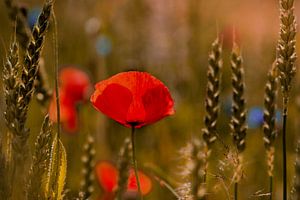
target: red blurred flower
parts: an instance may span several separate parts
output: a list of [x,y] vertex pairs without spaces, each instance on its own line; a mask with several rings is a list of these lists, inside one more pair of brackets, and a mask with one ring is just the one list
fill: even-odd
[[[100,198],[103,200],[112,200],[114,197],[114,193],[117,188],[118,179],[119,173],[117,169],[114,165],[109,162],[105,161],[100,161],[96,166],[96,176],[99,183],[102,188],[103,188],[104,192],[103,196]],[[140,171],[138,172],[140,183],[142,196],[146,195],[151,191],[152,187],[152,183],[150,178],[142,172]],[[127,193],[131,193],[132,192],[137,193],[138,191],[137,183],[136,182],[136,178],[134,174],[134,170],[130,169],[127,184],[128,182],[127,189]]]
[[59,74],[60,88],[64,90],[73,101],[80,101],[85,100],[87,99],[91,84],[88,75],[84,72],[74,67],[68,66],[70,67],[64,67],[64,68],[60,70]]
[[167,116],[174,114],[174,102],[172,99],[168,89],[162,82],[148,73],[144,72],[130,71],[132,72],[123,72],[115,75],[106,80],[101,81],[95,85],[95,91],[90,99],[95,108],[116,121],[127,127],[134,127],[139,128],[145,125],[153,123]]
[[[70,98],[68,96],[64,90],[60,90],[60,119],[62,124],[62,128],[67,132],[70,133],[74,133],[76,132],[78,128],[77,115],[75,104],[75,102]],[[51,121],[53,122],[57,122],[57,115],[56,98],[56,94],[54,93],[51,100],[49,107],[49,116]]]
[[[65,131],[69,133],[75,133],[78,128],[78,118],[77,114],[76,105],[78,102],[86,100],[91,86],[88,75],[84,72],[76,68],[72,67],[64,67],[60,72],[59,76],[60,86],[59,90],[60,98],[60,104],[61,120],[62,126]],[[51,100],[49,107],[49,116],[52,122],[57,122],[56,94],[54,93]]]

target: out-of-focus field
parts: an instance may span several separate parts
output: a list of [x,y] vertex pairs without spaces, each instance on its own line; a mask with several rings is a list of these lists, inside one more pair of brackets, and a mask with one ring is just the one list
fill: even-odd
[[[178,181],[182,170],[180,151],[194,136],[202,134],[203,125],[207,62],[211,44],[219,34],[223,41],[223,57],[224,61],[221,91],[221,112],[218,126],[219,134],[228,145],[233,145],[229,130],[231,89],[231,72],[229,60],[234,36],[241,49],[244,60],[247,108],[249,112],[254,107],[262,107],[266,76],[276,56],[276,48],[279,30],[279,13],[278,2],[274,0],[261,1],[219,0],[202,1],[198,0],[147,0],[100,0],[65,0],[56,2],[55,7],[58,28],[59,58],[59,66],[73,65],[87,71],[93,84],[121,71],[134,70],[146,71],[156,76],[167,85],[175,101],[176,114],[152,125],[137,130],[137,154],[139,167],[147,172],[149,165],[159,168],[168,179]],[[80,187],[81,159],[82,147],[87,134],[95,135],[96,160],[107,160],[117,163],[118,152],[125,138],[130,136],[130,130],[118,124],[95,110],[88,101],[78,107],[80,118],[80,130],[75,135],[65,134],[61,135],[68,154],[68,175],[66,187],[75,193]],[[255,194],[267,192],[268,179],[261,125],[249,126],[246,143],[245,158],[245,176],[240,186],[241,199],[266,199]],[[290,104],[290,115],[288,121],[288,166],[289,188],[292,184],[295,143],[299,133],[300,87],[297,74],[294,82]],[[227,199],[223,186],[215,176],[220,173],[220,162],[223,158],[224,150],[220,144],[215,143],[208,170],[209,200]],[[0,1],[0,36],[1,40],[0,61],[3,63],[9,43],[12,39],[14,31],[3,2]],[[54,27],[51,23],[43,53],[51,87],[54,87],[54,60],[53,47]],[[35,100],[31,105],[28,125],[32,131],[31,140],[32,148],[35,137],[39,132],[45,111],[41,110]],[[274,199],[281,199],[281,168],[280,139],[276,143]],[[162,200],[175,198],[153,178],[154,189],[145,199]],[[30,11],[40,8],[44,1],[23,1]],[[101,188],[95,179],[95,190],[93,200],[101,196]],[[296,3],[296,14],[300,16],[300,4]],[[1,101],[0,108],[3,112],[5,104],[0,96]],[[5,123],[0,119],[1,130],[5,130]],[[281,93],[279,93],[279,110],[281,106]]]

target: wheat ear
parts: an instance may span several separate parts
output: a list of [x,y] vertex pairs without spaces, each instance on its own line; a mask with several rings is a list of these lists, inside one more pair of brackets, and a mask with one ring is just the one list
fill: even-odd
[[291,82],[296,72],[296,68],[295,64],[297,56],[296,53],[296,20],[294,12],[294,0],[279,0],[280,8],[280,34],[278,42],[277,51],[277,56],[276,65],[278,69],[279,73],[279,78],[281,85],[283,96],[283,121],[282,144],[282,153],[283,157],[282,161],[283,165],[283,200],[287,200],[287,166],[286,143],[286,130],[288,107],[289,95],[291,87]]
[[268,76],[267,82],[265,87],[264,104],[264,116],[263,127],[264,137],[263,137],[266,150],[267,160],[268,169],[269,181],[269,186],[270,198],[268,199],[272,200],[273,182],[274,159],[275,150],[274,143],[277,133],[275,123],[276,119],[276,115],[277,87],[277,71],[275,65],[273,65],[272,69],[269,71]]
[[93,184],[94,180],[94,173],[93,175],[94,170],[94,166],[95,164],[94,159],[96,151],[95,152],[94,143],[95,142],[93,136],[89,135],[88,135],[87,140],[84,145],[83,150],[82,162],[83,164],[82,175],[83,173],[83,179],[81,183],[81,187],[80,198],[78,199],[84,200],[89,199],[91,195],[94,190]]
[[234,42],[233,49],[231,55],[232,82],[233,92],[233,96],[232,115],[230,123],[231,133],[233,136],[233,141],[236,146],[238,152],[237,157],[237,163],[235,171],[234,179],[235,185],[234,190],[235,196],[235,200],[239,199],[238,198],[238,183],[242,176],[243,167],[242,162],[242,156],[240,155],[245,149],[245,141],[247,128],[246,123],[246,112],[244,94],[245,83],[244,82],[244,71],[242,63],[242,58],[238,47]]
[[130,166],[131,166],[132,152],[132,146],[130,138],[126,138],[124,141],[124,143],[119,153],[118,170],[120,174],[119,175],[118,185],[117,187],[116,196],[115,200],[122,200],[123,198],[123,196],[127,189],[127,182],[129,174]]
[[220,87],[221,73],[220,71],[222,67],[222,47],[218,37],[213,43],[212,45],[212,49],[209,55],[208,63],[209,63],[208,67],[207,76],[208,80],[206,90],[205,106],[206,114],[204,118],[205,127],[203,130],[203,138],[208,146],[212,144],[217,138],[217,134],[216,130],[217,122],[219,111],[219,101]]

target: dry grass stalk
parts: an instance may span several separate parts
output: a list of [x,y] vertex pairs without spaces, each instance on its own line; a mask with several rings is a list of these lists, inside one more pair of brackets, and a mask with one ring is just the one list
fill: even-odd
[[209,64],[207,74],[208,81],[206,91],[206,95],[205,104],[206,114],[204,118],[205,127],[203,130],[203,138],[208,146],[213,143],[217,138],[217,134],[216,130],[217,122],[219,111],[219,99],[220,87],[221,73],[220,71],[222,67],[222,47],[220,43],[219,38],[217,38],[213,43],[211,53],[209,54],[209,58],[208,60]]
[[44,183],[45,174],[47,173],[47,165],[49,161],[50,149],[52,141],[52,128],[53,128],[48,116],[46,116],[43,123],[42,128],[39,135],[38,136],[35,145],[35,149],[31,166],[29,174],[28,185],[27,184],[26,196],[28,200],[33,199],[46,200],[45,192],[43,187]]
[[95,152],[94,144],[95,140],[94,139],[91,135],[88,135],[86,143],[84,144],[83,151],[82,164],[83,162],[83,170],[82,168],[83,179],[81,183],[81,190],[79,199],[81,200],[85,200],[89,199],[90,196],[94,190],[93,184],[94,180],[94,166],[95,164],[94,159],[96,151]]
[[118,184],[116,194],[116,200],[120,200],[123,199],[123,196],[127,189],[127,182],[129,174],[130,166],[131,166],[132,154],[132,146],[130,138],[126,138],[122,147],[119,154],[118,168],[119,174],[120,172],[119,177]]
[[242,58],[240,54],[240,50],[235,43],[233,49],[231,56],[232,79],[233,93],[233,94],[232,117],[230,123],[231,133],[233,136],[233,140],[236,146],[237,150],[241,153],[245,148],[245,141],[247,128],[246,123],[246,112],[244,94],[244,90],[245,86],[244,81],[244,72],[242,64]]
[[296,70],[295,62],[297,57],[296,52],[296,20],[294,12],[294,0],[280,0],[280,19],[281,23],[280,28],[280,36],[278,41],[276,66],[277,66],[279,73],[279,79],[281,83],[283,95],[284,95],[285,101],[288,101],[288,97],[291,86],[291,82],[293,77],[295,76]]

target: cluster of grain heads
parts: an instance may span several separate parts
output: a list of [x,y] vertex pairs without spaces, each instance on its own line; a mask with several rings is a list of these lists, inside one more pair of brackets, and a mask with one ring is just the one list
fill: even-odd
[[94,167],[95,163],[94,159],[96,151],[95,150],[94,145],[95,141],[93,136],[89,134],[83,148],[83,152],[82,161],[83,165],[82,174],[83,176],[81,184],[81,189],[79,195],[79,199],[81,200],[85,200],[89,198],[94,190],[93,184],[94,180]]
[[[16,174],[23,173],[26,168],[25,162],[28,157],[28,152],[29,148],[27,142],[29,135],[29,130],[24,126],[27,118],[28,106],[30,102],[34,88],[34,81],[36,78],[36,72],[38,68],[38,63],[44,41],[45,34],[49,23],[53,5],[53,1],[46,1],[42,12],[39,18],[39,21],[35,27],[31,41],[27,48],[25,55],[24,61],[23,63],[19,57],[19,51],[18,46],[15,40],[12,42],[3,70],[4,90],[6,102],[6,109],[4,114],[7,127],[11,136],[7,136],[11,141],[13,151],[12,156],[14,163],[10,166],[13,170],[13,180]],[[14,186],[16,188],[22,188],[23,184],[23,179],[16,179]]]
[[275,149],[274,144],[277,134],[275,120],[276,122],[276,111],[277,91],[277,70],[274,64],[268,73],[267,82],[265,87],[264,104],[264,117],[263,126],[264,138],[263,136],[264,143],[266,150],[267,160],[268,170],[269,182],[269,186],[270,200],[272,199],[273,182],[274,160]]
[[283,200],[287,200],[287,166],[286,143],[286,128],[288,108],[289,95],[291,87],[291,82],[296,72],[296,68],[295,64],[297,56],[296,53],[296,20],[294,12],[294,0],[279,0],[280,6],[280,34],[278,42],[277,51],[277,56],[276,65],[278,69],[279,74],[279,78],[281,85],[283,96],[283,129],[282,138],[283,170]]
[[242,59],[239,48],[238,48],[237,44],[234,44],[231,56],[232,81],[233,93],[232,115],[230,123],[231,133],[233,137],[233,141],[236,147],[237,151],[237,162],[235,162],[235,167],[234,172],[235,170],[234,179],[235,186],[234,193],[235,199],[239,198],[238,197],[238,184],[242,178],[243,172],[242,157],[241,153],[244,151],[245,147],[246,131],[247,131],[246,120],[246,112],[244,94],[245,83],[244,82],[244,71],[242,63]]
[[118,170],[120,172],[119,176],[117,189],[116,192],[116,196],[115,200],[121,200],[127,189],[127,183],[129,175],[130,165],[131,167],[132,153],[132,147],[131,140],[128,138],[127,137],[124,141],[124,143],[119,153]]
[[[20,44],[22,50],[25,51],[27,50],[29,42],[30,42],[33,36],[28,23],[27,22],[27,14],[23,14],[27,12],[27,8],[17,2],[13,0],[4,0],[5,3],[11,23],[15,26],[16,36],[17,34],[17,40]],[[39,67],[37,75],[35,82],[35,92],[38,102],[39,102],[43,105],[46,105],[45,104],[51,95],[51,90],[49,89],[48,82],[47,74],[45,71],[44,65],[41,58],[41,61],[38,63]]]
[[[25,127],[26,117],[27,119],[28,106],[31,99],[34,88],[34,81],[36,78],[38,67],[38,63],[42,48],[46,31],[49,23],[51,12],[52,14],[53,1],[46,1],[42,12],[39,18],[38,22],[33,31],[33,36],[25,54],[24,63],[17,64],[19,60],[18,55],[18,49],[15,41],[12,46],[12,50],[10,52],[15,55],[9,55],[4,70],[4,84],[11,84],[6,86],[5,85],[5,90],[9,89],[14,91],[7,91],[6,98],[10,98],[6,100],[7,108],[5,114],[8,126],[8,127],[13,134],[13,144],[14,150],[19,154],[23,155],[20,157],[24,157],[24,151],[27,147],[26,143],[29,136],[29,130]],[[13,95],[14,100],[12,101],[12,97],[9,95]],[[21,70],[21,74],[17,73]],[[13,106],[16,108],[12,110]]]

